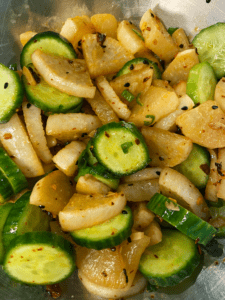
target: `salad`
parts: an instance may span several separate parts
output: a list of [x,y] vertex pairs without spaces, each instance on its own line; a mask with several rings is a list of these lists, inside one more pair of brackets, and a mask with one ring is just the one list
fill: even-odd
[[83,16],[67,19],[60,33],[50,31],[38,33],[30,31],[20,34],[23,49],[20,56],[21,71],[14,65],[6,66],[0,65],[1,82],[0,123],[0,181],[0,261],[5,272],[16,281],[31,285],[53,285],[67,278],[78,268],[78,277],[89,292],[107,299],[118,299],[142,292],[148,282],[149,288],[174,286],[190,276],[199,265],[203,254],[201,247],[205,247],[217,236],[224,236],[224,174],[223,167],[225,140],[224,135],[224,67],[220,49],[225,28],[224,23],[219,23],[200,31],[191,44],[182,28],[166,28],[152,10],[147,10],[140,20],[140,28],[125,20],[119,23],[112,14],[98,14],[91,17]]

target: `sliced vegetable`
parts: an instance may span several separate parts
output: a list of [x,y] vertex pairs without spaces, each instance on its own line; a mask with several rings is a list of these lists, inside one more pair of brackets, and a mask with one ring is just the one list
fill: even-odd
[[170,35],[172,35],[178,28],[179,27],[173,28],[175,27],[169,27],[168,30],[167,30]]
[[14,192],[10,183],[8,179],[0,167],[0,183],[1,181],[0,188],[0,203],[4,203],[6,201],[10,199],[10,198],[14,193]]
[[[162,195],[163,194],[156,193],[151,199],[147,205],[148,209],[149,209],[169,223],[175,227],[184,234],[186,235],[200,244],[205,245],[213,238],[216,232],[216,229],[208,223],[201,219],[197,216],[183,207],[179,205],[173,200]],[[167,251],[170,248],[166,248]]]
[[213,69],[209,63],[205,61],[205,62],[200,63],[195,65],[190,71],[188,76],[187,83],[186,91],[188,96],[193,100],[195,104],[200,103],[202,103],[208,100],[213,100],[214,98],[214,94],[217,82],[217,78],[216,77]]
[[177,284],[183,280],[191,275],[194,270],[198,265],[200,261],[200,256],[198,252],[197,245],[190,238],[179,232],[174,230],[163,230],[163,238],[161,242],[146,249],[141,258],[139,266],[139,269],[144,276],[149,280],[150,284],[161,286],[172,286]]
[[54,284],[63,280],[69,277],[75,269],[74,252],[72,244],[60,236],[49,232],[29,232],[15,238],[11,243],[6,253],[3,265],[4,271],[13,279],[20,282],[33,285],[39,285]]
[[[118,123],[113,122],[105,125],[99,128],[93,140],[93,150],[94,154],[98,161],[112,173],[118,176],[128,175],[134,173],[143,168],[149,163],[150,159],[148,154],[148,150],[145,142],[141,134],[133,124],[122,121]],[[125,154],[122,148],[122,144],[127,143],[132,143]]]
[[76,187],[76,192],[81,194],[85,194],[89,195],[98,194],[106,195],[110,191],[110,187],[97,179],[93,176],[91,174],[87,174],[83,176],[80,176],[77,182]]
[[71,235],[73,239],[77,244],[82,246],[88,248],[99,250],[106,248],[110,248],[116,246],[120,244],[132,234],[131,229],[133,224],[132,211],[127,205],[120,214],[105,222],[95,226],[78,230],[71,232]]
[[5,123],[9,121],[12,116],[16,111],[17,107],[18,109],[22,103],[23,99],[23,94],[24,94],[22,85],[19,74],[2,64],[0,64],[0,87],[1,85],[0,92],[1,99],[0,102],[0,123]]
[[42,51],[58,56],[64,57],[69,59],[73,59],[77,57],[76,53],[73,48],[73,46],[65,39],[61,37],[58,33],[50,31],[46,31],[46,32],[39,33],[33,36],[24,46],[20,56],[20,63],[21,67],[29,65],[32,61],[31,60],[31,56],[34,51],[38,49],[42,49]]

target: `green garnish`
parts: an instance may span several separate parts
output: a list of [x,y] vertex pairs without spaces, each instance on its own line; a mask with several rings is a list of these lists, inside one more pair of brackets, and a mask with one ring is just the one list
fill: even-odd
[[169,28],[168,29],[168,33],[171,35],[178,29],[180,28],[175,28],[171,27]]
[[142,104],[139,100],[141,93],[139,93],[136,98],[137,105],[138,104],[141,106],[143,106],[143,102]]
[[129,102],[133,101],[135,98],[135,96],[129,91],[125,89],[122,93],[121,96],[122,96]]
[[133,144],[132,142],[126,142],[122,144],[121,143],[121,147],[124,153],[127,154],[130,147],[134,145]]
[[155,119],[155,116],[153,115],[146,115],[145,118],[148,118],[152,120],[150,121],[144,121],[144,125],[147,126],[148,126],[152,125]]
[[132,29],[138,36],[140,38],[144,41],[144,40],[143,36],[137,31],[138,30]]

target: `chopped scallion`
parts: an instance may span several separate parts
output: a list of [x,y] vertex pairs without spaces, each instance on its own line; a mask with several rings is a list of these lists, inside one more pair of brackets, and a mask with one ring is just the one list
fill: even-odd
[[122,93],[121,96],[122,96],[129,102],[133,101],[135,98],[135,97],[129,90],[125,89]]
[[126,142],[122,144],[121,143],[121,147],[124,153],[127,154],[130,147],[133,146],[133,142]]

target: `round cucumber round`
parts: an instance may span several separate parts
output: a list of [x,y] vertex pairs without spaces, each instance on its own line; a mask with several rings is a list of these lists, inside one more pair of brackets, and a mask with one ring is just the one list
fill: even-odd
[[46,31],[46,32],[39,33],[32,37],[24,46],[20,56],[20,62],[21,68],[28,65],[32,63],[31,58],[32,53],[36,50],[39,49],[46,53],[52,54],[56,56],[61,56],[70,59],[78,58],[75,51],[71,43],[70,43],[64,38],[57,33],[55,32],[50,31]]
[[38,285],[55,284],[69,277],[75,269],[75,259],[74,250],[72,244],[61,236],[59,236],[50,232],[29,232],[15,238],[11,243],[7,250],[3,264],[4,271],[13,279],[19,282],[34,285]]
[[3,205],[0,205],[0,264],[2,264],[4,256],[4,248],[2,240],[2,233],[4,225],[9,213],[11,210],[14,204],[12,203],[7,203]]
[[142,58],[141,57],[133,59],[129,61],[128,61],[116,75],[116,77],[130,73],[131,71],[136,69],[140,67],[140,65],[144,64],[145,65],[149,65],[152,69],[153,67],[153,79],[161,79],[162,75],[160,70],[156,62],[154,62],[146,58]]
[[3,234],[2,238],[4,247],[7,248],[15,237],[22,234],[27,232],[38,231],[45,231],[49,230],[50,226],[50,219],[48,215],[44,212],[38,206],[32,205],[29,203],[31,192],[26,192],[16,201],[7,218],[4,225],[3,230]]
[[[60,91],[57,89],[51,86],[46,82],[44,80],[41,76],[37,75],[39,79],[37,85],[33,86],[28,83],[26,78],[23,74],[22,79],[23,83],[27,97],[28,101],[34,105],[38,107],[45,112],[60,113],[66,113],[71,112],[79,108],[82,103],[83,99],[79,97],[76,97]],[[32,69],[32,70],[36,74],[38,73],[31,63],[28,67]]]
[[[28,183],[25,177],[22,172],[14,162],[5,151],[4,149],[0,147],[0,169],[7,179],[10,184],[12,189],[15,194],[19,193],[19,192],[28,187]],[[10,187],[9,190],[11,190]]]
[[225,75],[225,23],[217,23],[202,30],[196,35],[192,42],[197,49],[199,56],[200,63],[201,62],[207,61],[213,68],[218,79],[219,79]]
[[144,276],[148,279],[151,284],[164,287],[167,286],[172,286],[177,284],[182,281],[186,278],[190,276],[194,270],[198,265],[200,261],[200,256],[198,252],[197,246],[194,241],[185,235],[178,231],[174,230],[162,230],[163,237],[161,242],[146,249],[141,258],[139,265],[139,269]]
[[93,152],[99,163],[101,164],[112,173],[117,176],[122,176],[129,175],[138,171],[146,167],[150,160],[148,148],[143,137],[139,131],[134,124],[122,121],[117,123],[115,122],[109,123],[97,129],[96,134],[93,139]]
[[84,247],[99,250],[116,246],[120,244],[130,236],[132,232],[133,219],[131,210],[127,205],[120,214],[113,218],[101,224],[88,228],[78,230],[71,232],[71,236],[76,243]]
[[205,245],[214,237],[217,231],[215,228],[194,214],[163,195],[158,193],[156,193],[151,199],[147,205],[147,208],[153,212],[157,215],[161,217],[170,224],[177,228],[180,231],[200,244]]
[[5,123],[9,121],[12,116],[16,111],[16,109],[20,107],[22,103],[24,94],[23,86],[22,85],[19,74],[0,63],[0,123]]
[[214,99],[214,95],[215,89],[217,83],[217,79],[213,69],[209,63],[205,61],[196,65],[191,69],[189,73],[187,82],[186,91],[187,95],[192,99],[195,104],[204,103],[205,101]]
[[207,183],[209,177],[210,167],[210,157],[209,153],[207,149],[199,145],[193,143],[193,147],[187,159],[180,164],[174,167],[177,171],[181,173],[187,178],[199,189],[201,189],[205,187]]

